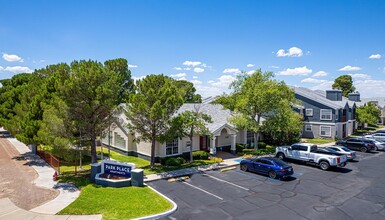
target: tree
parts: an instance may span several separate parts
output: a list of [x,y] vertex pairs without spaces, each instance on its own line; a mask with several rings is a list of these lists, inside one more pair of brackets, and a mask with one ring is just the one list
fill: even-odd
[[208,135],[209,131],[205,123],[212,123],[211,116],[204,114],[199,111],[200,105],[196,104],[194,107],[194,111],[185,111],[181,113],[173,119],[173,129],[170,129],[172,134],[180,138],[185,137],[189,137],[190,143],[190,163],[193,162],[193,157],[192,152],[193,146],[193,136],[197,134],[200,135]]
[[348,97],[348,94],[353,92],[355,91],[355,87],[353,85],[352,77],[349,75],[342,75],[335,79],[335,80],[332,86],[333,89],[338,89],[342,90],[342,94],[344,97]]
[[170,127],[170,120],[178,108],[182,105],[184,100],[171,78],[163,75],[147,75],[144,79],[136,81],[136,92],[130,96],[130,101],[127,105],[127,112],[126,114],[129,122],[128,127],[139,134],[137,138],[138,141],[151,141],[151,167],[154,167],[155,159],[155,145],[156,141],[163,142],[166,134]]
[[75,61],[71,63],[71,73],[69,77],[64,83],[61,89],[62,98],[68,108],[69,115],[68,120],[76,124],[79,130],[83,131],[82,136],[90,141],[91,147],[91,155],[92,163],[97,162],[96,151],[96,139],[108,125],[108,118],[112,111],[116,108],[119,97],[118,95],[122,84],[119,80],[119,74],[104,66],[100,63],[95,61],[83,61]]
[[282,81],[277,81],[273,79],[273,72],[262,72],[260,68],[250,75],[244,72],[236,77],[238,78],[229,86],[234,91],[229,95],[224,95],[218,100],[222,99],[226,106],[230,106],[234,108],[235,116],[229,120],[239,128],[254,132],[254,137],[255,149],[258,149],[258,143],[261,127],[261,117],[263,116],[267,117],[269,113],[274,113],[280,106],[283,99],[288,103],[294,103],[295,101],[294,92]]
[[358,107],[357,110],[357,118],[358,122],[362,125],[365,123],[370,124],[376,124],[381,114],[381,111],[374,103],[368,102],[366,105]]
[[175,80],[174,83],[178,89],[182,94],[185,100],[183,101],[186,103],[200,103],[202,102],[201,95],[199,94],[195,94],[196,90],[193,84],[194,83],[189,82],[185,80]]
[[131,72],[128,68],[128,64],[127,60],[122,58],[118,58],[118,59],[109,60],[105,61],[104,65],[110,70],[114,71],[114,72],[118,73],[119,80],[120,84],[120,91],[119,89],[117,104],[124,103],[126,102],[129,97],[129,95],[133,92],[134,88],[134,83],[132,78],[131,77]]
[[282,100],[277,110],[272,114],[263,122],[262,131],[265,138],[269,144],[276,145],[285,145],[294,143],[299,141],[302,128],[303,124],[301,115],[293,111],[293,107],[286,100]]

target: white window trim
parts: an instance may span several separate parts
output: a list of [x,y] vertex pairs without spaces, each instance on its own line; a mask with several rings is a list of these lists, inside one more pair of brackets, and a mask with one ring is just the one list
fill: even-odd
[[[331,130],[331,126],[325,126],[321,125],[320,128],[320,136],[327,137],[331,137],[331,133],[332,135],[331,131],[332,132]],[[322,135],[322,130],[323,126],[324,128],[328,128],[330,130],[329,134],[330,132],[330,135]]]
[[[312,132],[312,125],[310,124],[305,124],[305,132]],[[310,127],[310,130],[306,129],[309,127]]]
[[[320,112],[320,120],[328,121],[332,121],[333,118],[332,111],[331,109],[321,109]],[[330,115],[329,113],[330,116],[330,119],[324,119],[322,118],[323,112],[324,111],[330,111]],[[325,113],[324,115],[326,115]]]
[[[305,109],[305,116],[313,116],[313,109]],[[309,115],[308,113],[309,110]]]
[[181,154],[180,151],[180,145],[181,141],[178,139],[178,145],[177,143],[178,148],[178,152],[175,154],[167,154],[167,143],[164,143],[164,154],[166,157],[179,155]]

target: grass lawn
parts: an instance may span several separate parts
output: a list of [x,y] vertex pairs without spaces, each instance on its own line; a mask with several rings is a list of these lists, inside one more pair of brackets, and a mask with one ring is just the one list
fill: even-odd
[[162,197],[147,187],[129,187],[117,188],[103,187],[90,184],[82,189],[81,193],[78,199],[58,213],[62,214],[78,215],[83,214],[102,214],[104,219],[130,219],[164,212],[172,208],[172,204]]
[[301,141],[302,142],[317,144],[324,144],[329,143],[333,143],[336,141],[329,139],[313,138],[314,139],[302,138]]

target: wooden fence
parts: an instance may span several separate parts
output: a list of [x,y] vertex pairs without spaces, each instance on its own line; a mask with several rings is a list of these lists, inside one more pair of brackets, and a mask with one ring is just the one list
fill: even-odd
[[44,160],[52,167],[53,167],[55,171],[56,171],[59,176],[60,172],[60,160],[52,155],[48,153],[46,153],[42,150],[37,150],[37,155],[38,155]]

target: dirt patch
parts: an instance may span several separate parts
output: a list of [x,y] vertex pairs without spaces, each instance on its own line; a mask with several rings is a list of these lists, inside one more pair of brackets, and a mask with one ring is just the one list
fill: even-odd
[[24,209],[29,210],[45,203],[55,198],[60,192],[56,190],[38,187],[32,183],[38,176],[35,170],[27,164],[29,164],[25,157],[19,153],[9,141],[0,133],[0,198],[8,197],[17,206]]

